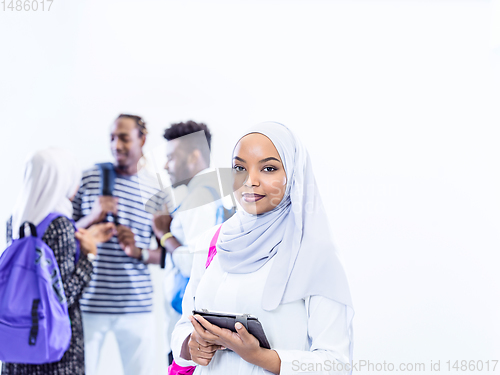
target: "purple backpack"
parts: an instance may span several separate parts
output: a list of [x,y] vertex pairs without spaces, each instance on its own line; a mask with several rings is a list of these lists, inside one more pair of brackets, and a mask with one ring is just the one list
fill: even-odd
[[[21,226],[19,239],[13,240],[0,257],[0,360],[4,362],[30,364],[41,364],[59,361],[69,347],[71,338],[71,324],[68,313],[67,303],[59,268],[52,249],[41,240],[52,220],[64,215],[56,213],[51,213],[36,227],[31,223],[26,222]],[[30,226],[30,236],[25,236],[25,225]],[[79,244],[77,240],[76,258],[75,263],[79,257]]]

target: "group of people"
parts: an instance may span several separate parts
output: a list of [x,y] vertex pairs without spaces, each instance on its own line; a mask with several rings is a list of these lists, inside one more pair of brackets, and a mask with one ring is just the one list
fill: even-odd
[[[307,151],[290,129],[279,123],[262,123],[242,134],[231,155],[233,196],[238,209],[231,217],[222,203],[220,186],[210,169],[211,132],[205,124],[191,121],[173,124],[165,132],[167,159],[165,167],[171,182],[171,189],[161,189],[153,179],[141,178],[140,163],[147,134],[146,124],[140,116],[122,114],[114,121],[109,135],[114,162],[110,167],[111,181],[105,181],[103,165],[97,165],[81,174],[74,156],[63,150],[54,148],[38,151],[28,159],[22,188],[7,229],[8,241],[19,237],[19,227],[27,221],[37,225],[51,212],[63,214],[50,224],[42,238],[53,250],[59,266],[67,300],[72,332],[71,344],[59,362],[40,364],[2,363],[2,375],[33,374],[96,374],[105,334],[110,331],[116,335],[125,375],[154,375],[154,319],[152,313],[152,287],[148,264],[163,264],[167,270],[164,285],[167,332],[169,374],[291,374],[306,369],[312,373],[349,373],[352,360],[352,319],[354,313],[346,276],[332,241],[327,216],[318,191]],[[260,346],[259,340],[238,321],[233,330],[219,327],[197,314],[194,310],[256,315],[264,330],[270,349]],[[338,364],[330,369],[308,366],[325,363]],[[81,249],[79,260],[74,263],[77,240]],[[111,183],[111,194],[103,194],[103,185]]]

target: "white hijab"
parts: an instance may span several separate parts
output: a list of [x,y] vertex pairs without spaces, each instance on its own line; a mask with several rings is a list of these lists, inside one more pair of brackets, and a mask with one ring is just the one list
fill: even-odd
[[292,132],[284,125],[273,122],[266,122],[253,127],[242,136],[252,133],[261,133],[272,141],[280,156],[287,176],[287,185],[283,199],[274,210],[258,215],[252,215],[240,208],[236,214],[223,224],[217,245],[217,250],[220,263],[224,271],[232,273],[249,273],[257,270],[273,257],[276,257],[267,280],[262,301],[263,310],[275,310],[279,305],[298,300],[309,296],[320,295],[345,305],[347,309],[347,327],[350,337],[350,348],[352,360],[352,319],[354,312],[347,278],[332,239],[327,216],[316,183],[310,159],[307,150]]
[[19,227],[26,221],[38,225],[50,212],[57,212],[71,218],[73,210],[70,198],[74,195],[80,183],[81,173],[77,160],[70,152],[57,148],[50,148],[38,151],[28,157],[25,166],[24,180],[12,216],[13,239],[19,238]]

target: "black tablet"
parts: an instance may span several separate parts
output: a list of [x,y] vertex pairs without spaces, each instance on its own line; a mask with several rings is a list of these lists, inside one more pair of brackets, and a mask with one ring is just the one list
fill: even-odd
[[221,328],[225,328],[230,330],[236,332],[235,326],[236,322],[242,323],[250,334],[254,335],[259,341],[261,347],[271,349],[263,328],[257,317],[247,314],[230,314],[218,312],[211,312],[205,309],[199,310],[193,310],[193,315],[197,314],[201,316],[211,323]]

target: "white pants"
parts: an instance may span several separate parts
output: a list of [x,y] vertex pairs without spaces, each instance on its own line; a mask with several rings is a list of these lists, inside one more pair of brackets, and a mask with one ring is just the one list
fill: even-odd
[[107,314],[82,313],[83,319],[85,354],[85,367],[86,375],[95,375],[97,372],[101,350],[105,336],[108,331],[112,331],[116,338],[118,345],[125,375],[153,375],[154,363],[154,317],[152,313]]

